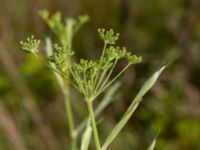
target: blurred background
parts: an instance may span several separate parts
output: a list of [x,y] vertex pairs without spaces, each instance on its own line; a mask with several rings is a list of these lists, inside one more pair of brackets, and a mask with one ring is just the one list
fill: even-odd
[[[68,144],[67,131],[63,102],[63,96],[52,72],[45,66],[33,57],[27,55],[20,50],[19,45],[19,41],[24,39],[29,35],[34,34],[42,39],[48,36],[54,38],[55,36],[48,27],[38,15],[38,11],[42,9],[47,9],[52,13],[59,11],[66,17],[75,17],[82,14],[86,14],[90,16],[90,21],[82,27],[76,35],[74,39],[73,47],[77,54],[77,58],[95,58],[99,56],[103,42],[98,38],[97,27],[112,28],[121,34],[118,45],[125,46],[134,53],[143,56],[144,61],[140,64],[130,68],[121,78],[121,86],[115,97],[116,100],[103,112],[99,118],[104,118],[99,124],[100,137],[103,139],[113,127],[120,118],[143,83],[155,70],[164,64],[171,62],[152,89],[144,98],[142,103],[124,129],[109,149],[114,150],[145,150],[159,129],[160,131],[157,142],[156,149],[161,150],[200,150],[200,103],[200,0],[125,0],[58,0],[54,1],[44,0],[0,0],[0,150],[46,150],[50,149],[60,150],[65,149]],[[72,91],[72,97],[73,101],[76,105],[73,109],[76,115],[76,121],[77,125],[87,114],[86,109],[81,98],[76,92]]]

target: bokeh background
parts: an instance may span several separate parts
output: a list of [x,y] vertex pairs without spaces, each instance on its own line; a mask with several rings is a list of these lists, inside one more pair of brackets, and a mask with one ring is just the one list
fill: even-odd
[[[99,129],[102,140],[112,128],[119,119],[130,103],[134,96],[148,76],[161,66],[169,62],[171,63],[163,73],[154,87],[146,96],[138,109],[119,136],[114,142],[110,148],[112,150],[145,150],[159,129],[160,131],[157,141],[156,149],[161,150],[200,150],[200,0],[194,0],[84,0],[4,0],[0,0],[0,150],[44,150],[51,149],[60,150],[65,149],[68,144],[67,131],[64,112],[63,101],[63,96],[52,72],[36,59],[23,53],[19,47],[19,41],[34,33],[42,39],[47,36],[54,38],[54,35],[38,15],[38,11],[42,9],[47,9],[52,13],[59,10],[65,17],[75,17],[81,14],[88,14],[91,20],[81,28],[74,39],[73,45],[77,54],[77,58],[94,58],[99,56],[102,43],[98,38],[97,29],[99,27],[112,28],[121,33],[120,39],[117,45],[125,46],[132,52],[143,56],[143,63],[131,68],[125,73],[121,79],[122,86],[117,93],[115,103],[112,104],[99,116],[104,120],[99,123]],[[73,108],[76,114],[76,123],[85,117],[87,113],[81,98],[76,92],[72,91],[72,98],[77,107]]]

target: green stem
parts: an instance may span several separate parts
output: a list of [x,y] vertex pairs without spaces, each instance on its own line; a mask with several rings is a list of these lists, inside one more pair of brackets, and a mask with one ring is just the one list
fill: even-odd
[[[72,150],[75,150],[76,145],[72,143],[76,143],[76,140],[74,136],[74,119],[71,106],[69,92],[69,84],[68,80],[69,78],[69,74],[66,74],[67,78],[67,81],[66,79],[64,83],[64,78],[61,76],[56,72],[54,72],[57,80],[64,96],[64,102],[66,114],[66,117],[68,125],[70,136],[71,142],[71,146]],[[46,40],[46,47],[47,55],[49,56],[53,53],[51,40],[48,37]],[[55,69],[55,65],[51,63],[50,66]]]
[[99,138],[97,129],[96,124],[94,113],[93,106],[91,100],[87,100],[87,105],[90,117],[92,127],[93,131],[94,138],[96,150],[101,150],[101,148]]
[[100,89],[99,89],[97,93],[94,97],[95,98],[101,93],[108,87],[121,75],[130,65],[129,63],[125,68],[120,71],[112,80],[103,87]]
[[70,101],[69,96],[69,83],[65,83],[63,88],[62,90],[64,94],[64,101],[66,114],[68,125],[70,135],[71,143],[71,149],[75,149],[75,144],[73,143],[76,143],[76,140],[74,136],[74,129],[75,131],[74,127],[75,129],[74,125],[74,121],[73,117],[74,119],[73,115]]
[[66,22],[66,47],[67,45],[69,49],[72,48],[72,44],[73,30],[74,23],[73,19],[68,19]]
[[104,45],[101,57],[100,58],[100,66],[97,72],[97,74],[94,81],[93,87],[95,88],[95,87],[97,83],[98,78],[99,76],[102,63],[102,60],[105,54],[106,49],[107,45],[107,43],[104,43]]
[[[69,87],[69,82],[67,81],[66,85],[65,83],[66,91],[65,89],[67,96],[66,94],[65,105],[66,109],[66,113],[68,120],[70,133],[71,141],[71,149],[74,150],[76,149],[76,143],[77,145],[76,139],[74,135],[74,119],[71,107],[69,91],[70,90]],[[69,49],[73,48],[72,47],[72,43],[73,31],[73,27],[74,23],[72,19],[68,19],[66,22],[66,44]],[[70,65],[71,61],[70,63],[70,59],[68,56],[67,60],[68,58],[68,65]],[[68,78],[69,77],[69,73],[67,73]]]
[[104,73],[102,73],[97,85],[96,86],[94,92],[95,94],[100,85],[104,77],[108,70],[107,69],[102,72]]
[[86,71],[84,71],[83,75],[84,73],[83,78],[84,78],[83,81],[84,79],[85,91],[85,96],[89,96],[90,93],[88,88],[87,87],[87,82],[86,75]]
[[[101,89],[106,84],[110,76],[110,77],[117,63],[118,59],[115,59],[114,63],[105,80],[104,81],[101,86],[100,86],[100,83],[99,86],[98,85],[95,91],[95,93],[98,92],[98,89]],[[99,86],[100,86],[100,87]]]

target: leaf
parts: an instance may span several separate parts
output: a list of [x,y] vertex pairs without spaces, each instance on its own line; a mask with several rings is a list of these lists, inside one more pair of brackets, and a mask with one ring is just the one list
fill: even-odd
[[147,150],[154,150],[156,143],[156,138],[154,139],[153,140],[151,144],[148,148]]
[[156,144],[156,140],[158,136],[160,131],[158,131],[158,132],[151,143],[147,150],[154,150]]
[[88,124],[86,128],[84,133],[83,134],[81,144],[81,150],[88,150],[89,145],[90,143],[92,131],[92,129],[89,123]]
[[141,101],[142,101],[142,97],[148,92],[155,83],[157,79],[162,72],[166,67],[167,66],[163,66],[148,79],[144,84],[136,96],[133,100],[131,104],[121,119],[113,129],[110,133],[106,140],[105,141],[102,147],[102,150],[106,150],[107,148],[113,141],[125,125],[131,117],[134,112],[138,106]]

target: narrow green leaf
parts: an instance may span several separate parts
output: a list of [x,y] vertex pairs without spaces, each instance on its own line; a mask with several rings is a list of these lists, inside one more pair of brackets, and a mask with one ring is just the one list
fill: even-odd
[[154,84],[161,73],[166,67],[167,66],[163,66],[148,79],[144,84],[136,96],[133,100],[127,111],[125,113],[121,119],[111,132],[105,141],[102,147],[102,150],[106,150],[107,148],[113,141],[125,125],[131,117],[134,112],[138,106],[141,101],[142,101],[142,97],[147,93]]
[[153,140],[151,144],[148,148],[147,150],[154,150],[156,143],[156,138],[154,139]]
[[152,141],[147,150],[154,150],[156,144],[156,140],[158,136],[160,131],[158,131],[158,132]]
[[91,140],[92,130],[91,126],[89,125],[91,124],[88,124],[83,134],[82,139],[81,146],[81,150],[88,150],[89,145]]

